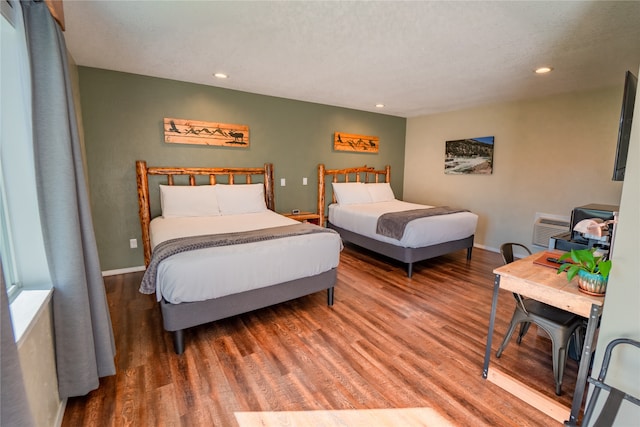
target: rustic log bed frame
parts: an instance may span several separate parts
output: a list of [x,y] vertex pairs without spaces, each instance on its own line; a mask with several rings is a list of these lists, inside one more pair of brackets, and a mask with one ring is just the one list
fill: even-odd
[[[286,282],[210,300],[172,304],[163,299],[160,301],[164,330],[172,332],[175,353],[180,354],[184,353],[184,329],[287,301],[327,289],[327,305],[333,305],[334,288],[337,278],[337,269],[334,268],[323,273]],[[216,185],[218,176],[226,176],[228,185],[251,184],[254,176],[262,176],[267,209],[275,211],[273,179],[273,165],[267,162],[263,168],[226,168],[148,167],[145,161],[136,161],[136,169],[139,215],[141,224],[145,266],[148,266],[151,258],[151,246],[149,230],[151,219],[151,208],[148,175],[159,175],[167,177],[167,185],[175,185],[174,176],[188,176],[188,185],[196,185],[196,176],[208,176],[208,184]],[[236,182],[236,177],[244,176],[244,182]]]
[[411,278],[413,270],[413,263],[443,255],[463,249],[467,249],[467,259],[470,260],[474,241],[474,234],[466,238],[418,248],[411,248],[399,246],[379,241],[339,227],[329,222],[326,212],[325,193],[328,186],[332,195],[331,203],[337,203],[331,185],[326,185],[326,177],[330,174],[332,178],[331,182],[353,182],[374,183],[385,182],[390,183],[391,172],[389,164],[382,170],[376,170],[372,167],[365,166],[339,169],[326,169],[324,164],[318,164],[318,193],[317,208],[320,219],[320,225],[324,225],[326,220],[326,227],[336,230],[344,240],[369,250],[407,264],[407,276]]

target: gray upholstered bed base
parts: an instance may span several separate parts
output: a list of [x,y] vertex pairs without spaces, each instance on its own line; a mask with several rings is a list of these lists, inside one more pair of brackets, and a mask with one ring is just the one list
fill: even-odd
[[463,239],[446,242],[430,246],[417,248],[408,248],[394,245],[376,240],[341,228],[327,221],[327,227],[335,230],[341,235],[342,239],[349,242],[407,264],[407,276],[411,278],[412,274],[413,263],[424,260],[447,254],[458,250],[467,249],[467,259],[470,260],[474,241],[474,234],[468,237]]
[[333,305],[334,286],[337,279],[337,267],[331,270],[314,276],[299,279],[241,293],[205,301],[174,304],[169,303],[163,299],[160,304],[163,320],[164,329],[173,333],[173,339],[174,349],[177,354],[182,354],[184,350],[184,329],[244,313],[304,296],[327,289],[327,305]]

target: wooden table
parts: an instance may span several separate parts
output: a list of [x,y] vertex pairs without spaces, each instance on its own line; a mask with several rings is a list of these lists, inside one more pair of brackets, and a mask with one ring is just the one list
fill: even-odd
[[[592,348],[599,318],[601,314],[604,298],[592,296],[579,291],[576,279],[568,282],[565,273],[557,274],[556,269],[535,264],[534,260],[544,256],[543,252],[534,254],[498,268],[494,269],[495,278],[492,304],[482,378],[487,378],[489,374],[489,365],[499,289],[508,290],[582,316],[588,319],[587,329],[570,413],[569,420],[565,420],[565,425],[576,426],[585,390],[592,352]],[[526,396],[530,396],[535,392],[531,391]]]

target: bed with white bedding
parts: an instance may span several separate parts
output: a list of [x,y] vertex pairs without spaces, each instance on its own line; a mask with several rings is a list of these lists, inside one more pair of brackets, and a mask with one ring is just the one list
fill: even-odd
[[[313,276],[337,267],[339,259],[339,248],[335,235],[323,233],[298,235],[287,238],[261,241],[239,245],[220,246],[179,253],[171,256],[159,264],[156,280],[156,296],[158,301],[164,300],[174,304],[212,299],[286,282],[302,277]],[[154,218],[151,222],[152,249],[161,242],[180,237],[248,231],[288,225],[299,225],[299,222],[268,210],[263,212],[209,217]],[[211,286],[211,279],[215,275],[215,286]]]
[[[136,164],[140,213],[146,269],[140,291],[144,293],[155,293],[162,310],[164,329],[173,333],[175,352],[181,354],[184,350],[184,329],[285,301],[326,289],[328,293],[328,304],[333,305],[333,291],[342,243],[337,232],[327,233],[320,227],[310,224],[303,224],[273,212],[273,175],[270,163],[263,168],[169,168],[149,167],[139,160]],[[167,185],[159,185],[161,213],[152,220],[149,185],[149,175],[167,175]],[[172,177],[186,175],[189,185],[177,185]],[[262,175],[263,183],[253,184],[250,178],[255,175]],[[196,184],[196,176],[205,175],[209,183]],[[239,177],[244,177],[245,182],[238,183]],[[222,176],[226,183],[218,182]],[[158,258],[164,252],[166,257]]]
[[[413,263],[463,249],[467,249],[467,258],[470,260],[478,217],[474,213],[461,209],[451,209],[447,207],[436,207],[405,202],[396,199],[390,186],[390,167],[380,170],[365,166],[352,168],[327,170],[321,163],[318,167],[318,212],[320,216],[320,223],[339,232],[344,240],[407,264],[407,275],[412,276]],[[401,232],[394,235],[381,234],[380,218],[400,211],[417,217],[401,225]],[[332,193],[327,210],[325,199],[326,193]],[[326,176],[332,176],[331,182],[326,183]]]

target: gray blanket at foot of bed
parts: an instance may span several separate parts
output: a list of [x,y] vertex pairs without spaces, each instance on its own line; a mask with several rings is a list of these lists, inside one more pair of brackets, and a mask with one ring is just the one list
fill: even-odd
[[150,294],[155,293],[157,269],[161,261],[173,255],[187,251],[222,246],[250,243],[307,234],[320,233],[338,233],[333,230],[328,229],[308,223],[298,223],[300,224],[289,225],[249,231],[187,237],[168,240],[157,245],[153,250],[152,257],[143,277],[139,291],[144,294]]
[[377,223],[376,233],[381,235],[399,240],[402,238],[407,224],[411,221],[419,218],[435,216],[469,211],[465,209],[453,209],[447,206],[437,207],[386,213],[380,216]]

